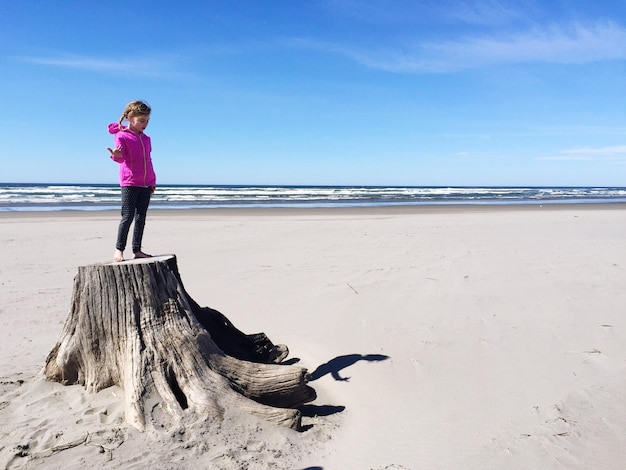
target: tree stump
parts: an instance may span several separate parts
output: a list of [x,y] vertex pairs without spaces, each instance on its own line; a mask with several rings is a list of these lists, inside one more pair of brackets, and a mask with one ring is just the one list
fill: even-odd
[[125,394],[125,415],[128,423],[143,431],[157,403],[176,419],[190,413],[220,416],[227,407],[233,406],[269,421],[299,430],[302,418],[296,407],[315,399],[315,391],[307,385],[310,376],[304,368],[279,363],[288,353],[286,346],[273,344],[264,333],[248,335],[241,332],[221,313],[213,309],[200,307],[186,292],[179,274],[175,254],[109,264],[96,264],[79,267],[74,282],[71,308],[58,342],[48,356],[44,370],[46,378],[65,384],[81,384],[91,393],[115,385],[121,386]]

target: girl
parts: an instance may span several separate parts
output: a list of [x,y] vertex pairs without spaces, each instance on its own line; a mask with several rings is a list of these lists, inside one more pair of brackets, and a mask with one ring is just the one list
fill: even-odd
[[[124,261],[123,252],[126,246],[129,229],[134,217],[134,227],[132,243],[134,258],[143,258],[152,256],[141,251],[141,247],[146,215],[150,200],[151,194],[155,191],[156,179],[151,160],[151,140],[144,132],[149,122],[151,110],[150,106],[142,101],[133,101],[127,105],[121,116],[119,122],[109,124],[108,129],[110,134],[114,134],[114,149],[108,148],[111,159],[120,164],[119,175],[122,199],[121,220],[119,225],[114,260],[118,262]],[[122,125],[123,121],[128,121],[128,128]]]

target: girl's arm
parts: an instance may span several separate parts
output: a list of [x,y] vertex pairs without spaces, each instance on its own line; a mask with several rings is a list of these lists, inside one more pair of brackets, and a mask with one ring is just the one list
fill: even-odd
[[121,162],[123,161],[122,154],[122,149],[121,145],[119,145],[114,149],[107,147],[107,150],[111,153],[110,158],[117,162]]
[[125,159],[124,154],[124,150],[125,146],[123,145],[123,141],[119,133],[115,135],[114,142],[115,148],[113,149],[107,147],[110,153],[110,158],[118,163],[122,163]]

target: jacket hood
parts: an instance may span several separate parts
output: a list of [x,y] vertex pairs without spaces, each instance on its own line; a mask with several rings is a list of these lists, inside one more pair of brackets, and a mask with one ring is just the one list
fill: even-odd
[[124,126],[120,126],[120,124],[118,123],[112,123],[108,125],[108,130],[110,134],[116,134],[116,133],[126,129]]

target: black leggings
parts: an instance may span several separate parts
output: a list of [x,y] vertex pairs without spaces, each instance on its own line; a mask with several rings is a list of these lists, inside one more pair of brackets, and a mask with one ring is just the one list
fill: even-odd
[[133,220],[135,221],[133,233],[132,247],[133,253],[141,252],[141,247],[147,211],[149,204],[152,191],[152,187],[144,187],[124,186],[121,188],[122,202],[121,214],[122,218],[118,230],[116,249],[124,251],[127,241],[128,233]]

